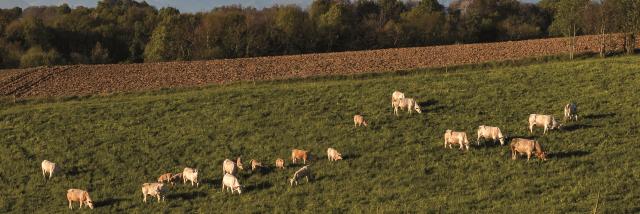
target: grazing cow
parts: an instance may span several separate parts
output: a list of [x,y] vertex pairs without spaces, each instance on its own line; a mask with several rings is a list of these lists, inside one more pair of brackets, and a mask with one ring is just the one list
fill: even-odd
[[252,171],[254,171],[259,168],[263,167],[262,163],[257,161],[258,160],[252,159],[251,162]]
[[303,160],[303,164],[306,164],[306,162],[308,158],[309,155],[307,151],[297,149],[293,149],[291,155],[292,163],[295,164],[297,159],[301,159]]
[[391,104],[392,102],[392,108],[394,107],[394,103],[399,100],[402,99],[406,98],[405,97],[404,93],[398,91],[394,91],[392,95]]
[[243,165],[240,157],[238,157],[236,161],[236,166],[237,166],[239,170],[243,170]]
[[198,188],[199,184],[198,179],[198,171],[199,170],[187,167],[183,170],[182,176],[183,180],[183,184],[186,183],[187,180],[191,181],[192,187],[194,184],[195,183]]
[[225,159],[223,163],[223,175],[226,174],[230,174],[235,175],[237,171],[236,166],[236,164],[232,161],[228,159]]
[[158,202],[160,202],[161,198],[164,202],[167,190],[163,183],[144,183],[142,186],[143,202],[146,203],[147,201],[147,195],[151,196],[152,197],[156,197]]
[[284,164],[285,164],[284,160],[280,158],[277,158],[275,162],[276,168],[284,169],[285,168]]
[[499,139],[500,145],[504,145],[504,137],[499,128],[490,126],[480,125],[477,131],[477,145],[479,145],[479,140],[482,138],[488,139],[492,139],[494,142]]
[[364,120],[363,116],[359,115],[354,115],[353,119],[354,123],[354,127],[357,127],[363,125],[366,127],[368,126],[368,123]]
[[93,209],[93,202],[89,195],[87,191],[82,190],[78,189],[70,189],[67,191],[67,195],[68,205],[70,209],[73,209],[72,204],[72,202],[76,201],[80,203],[80,209],[84,205],[88,206],[91,209]]
[[404,109],[406,108],[410,115],[412,113],[412,109],[419,113],[421,113],[421,111],[420,107],[416,101],[412,98],[403,98],[393,102],[394,112],[396,115],[397,117],[398,115],[398,109]]
[[231,190],[232,195],[234,191],[237,191],[239,195],[240,193],[241,195],[241,186],[238,181],[236,177],[230,174],[225,174],[222,180],[222,191],[225,192],[225,190]]
[[543,126],[544,130],[543,134],[546,134],[547,130],[551,130],[560,128],[562,125],[558,123],[552,115],[531,114],[530,113],[529,120],[528,118],[530,133],[534,132],[533,131],[533,127],[536,126]]
[[332,161],[342,160],[341,154],[335,149],[331,148],[328,148],[327,151],[327,155],[329,160]]
[[42,164],[41,162],[42,173],[44,178],[46,179],[46,173],[49,173],[49,179],[51,179],[52,175],[56,169],[56,164],[47,160],[43,160]]
[[166,183],[164,182],[170,183],[173,187],[175,180],[176,182],[174,175],[171,173],[166,173],[159,176],[159,178],[157,180],[158,183]]
[[452,144],[458,144],[460,145],[459,149],[462,150],[465,146],[468,152],[469,148],[469,142],[467,138],[467,136],[465,132],[458,132],[450,130],[446,130],[444,137],[444,147],[447,148],[447,144],[451,150],[452,146]]
[[531,156],[535,149],[535,154],[539,159],[546,160],[546,155],[544,151],[542,150],[541,146],[537,141],[533,140],[518,138],[514,138],[511,142],[510,146],[512,154],[512,160],[516,160],[518,154],[526,154],[527,156],[527,160],[528,162]]
[[567,119],[571,120],[569,121],[573,120],[577,121],[578,119],[577,111],[577,107],[575,103],[568,103],[564,108],[564,121],[566,122]]
[[303,177],[305,177],[306,181],[309,182],[309,177],[312,177],[311,172],[308,168],[308,166],[304,166],[295,172],[293,176],[289,181],[290,182],[290,186],[296,185],[298,185],[298,180],[302,178]]

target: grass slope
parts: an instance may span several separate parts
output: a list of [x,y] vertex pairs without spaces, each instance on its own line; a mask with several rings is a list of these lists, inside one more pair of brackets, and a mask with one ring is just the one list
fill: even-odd
[[[599,211],[614,213],[640,212],[640,165],[637,160],[640,114],[638,107],[640,84],[640,56],[547,63],[508,67],[463,68],[447,72],[424,71],[260,83],[245,83],[188,90],[175,90],[53,101],[31,101],[15,104],[4,104],[0,112],[0,212],[32,213],[63,212],[67,209],[65,194],[67,188],[89,189],[97,207],[94,211],[103,213],[167,211],[176,212],[284,212],[298,210],[310,212],[438,212],[455,213],[476,211],[549,213],[590,212],[599,198]],[[253,158],[272,165],[278,156],[288,161],[291,148],[307,149],[319,157],[311,165],[317,180],[290,189],[286,180],[299,166],[259,173],[242,172],[239,180],[246,187],[240,196],[221,193],[222,160],[241,155],[247,164]],[[511,161],[509,147],[489,143],[475,147],[475,130],[481,124],[499,126],[509,137],[531,137],[537,139],[550,154],[549,161]],[[141,183],[152,182],[163,172],[180,172],[186,166],[199,168],[202,184],[199,188],[181,185],[172,188],[166,202],[142,204]],[[528,113],[552,114],[561,119],[563,105],[571,101],[578,103],[581,119],[566,125],[565,129],[543,136],[540,128],[532,135],[526,130]],[[390,104],[390,95],[396,88],[421,102],[426,113],[394,117]],[[444,149],[442,137],[445,129],[465,130],[474,143],[470,152]],[[58,163],[64,169],[46,184],[38,168],[44,158]],[[345,161],[331,163],[325,159],[327,147],[334,147],[343,153]],[[356,113],[363,114],[370,124],[369,128],[353,128],[352,117]]]

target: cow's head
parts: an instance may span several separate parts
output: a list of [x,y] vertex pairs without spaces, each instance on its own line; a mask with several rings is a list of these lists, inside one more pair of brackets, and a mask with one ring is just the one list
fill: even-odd
[[551,129],[558,129],[562,127],[563,125],[559,123],[554,119],[553,118],[552,123]]
[[290,179],[289,178],[290,185],[293,186],[293,184],[295,181],[295,177]]
[[546,155],[546,153],[544,152],[539,152],[541,153],[536,153],[536,154],[538,158],[544,160],[542,161],[546,161],[547,160]]
[[366,127],[368,126],[368,124],[364,119],[362,124]]
[[84,203],[91,209],[95,208],[93,206],[93,201],[90,199],[89,199]]
[[340,153],[337,153],[336,157],[334,158],[337,160],[342,160],[343,159]]
[[421,113],[422,113],[420,106],[419,107],[418,103],[415,103],[414,108],[416,112]]
[[241,191],[242,187],[241,185],[238,185],[234,187],[234,191],[235,189],[240,195],[242,191],[242,189]]

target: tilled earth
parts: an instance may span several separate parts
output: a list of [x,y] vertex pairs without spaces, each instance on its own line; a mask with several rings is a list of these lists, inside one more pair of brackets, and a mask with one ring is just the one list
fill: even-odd
[[[544,39],[508,42],[422,47],[316,54],[199,61],[132,64],[82,65],[62,66],[7,70],[0,70],[0,96],[14,96],[18,98],[31,97],[53,97],[150,90],[165,88],[203,86],[213,84],[221,84],[242,81],[254,81],[283,79],[330,75],[340,75],[389,71],[468,64],[563,54],[570,50],[568,40],[563,38]],[[577,53],[595,52],[599,51],[600,41],[599,36],[583,36],[578,38],[576,49]],[[620,36],[611,36],[609,43],[611,48],[620,50],[623,43]]]

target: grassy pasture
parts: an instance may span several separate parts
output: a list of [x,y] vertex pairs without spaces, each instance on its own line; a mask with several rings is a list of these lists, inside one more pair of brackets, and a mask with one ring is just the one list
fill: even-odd
[[[640,213],[640,165],[638,160],[640,115],[640,57],[632,56],[513,66],[462,67],[445,72],[430,70],[369,75],[236,84],[195,89],[171,90],[55,100],[37,100],[1,104],[0,113],[0,213],[59,213],[67,211],[66,188],[88,189],[97,207],[92,212],[109,213],[169,212],[173,213],[260,212],[281,213],[302,210],[310,213],[375,212],[394,213],[398,212],[459,213],[479,212],[582,213],[591,212],[598,203],[598,213]],[[316,157],[310,167],[314,172],[316,179],[290,189],[286,180],[299,166],[253,173],[242,171],[239,180],[245,187],[241,196],[221,193],[222,160],[242,155],[246,167],[250,159],[257,159],[273,167],[275,158],[281,157],[290,165],[289,153],[292,148],[309,149]],[[538,139],[549,154],[549,161],[511,161],[509,147],[489,142],[475,145],[476,128],[481,124],[498,126],[510,137],[525,137]],[[171,188],[166,202],[142,204],[141,183],[154,181],[164,172],[180,173],[185,166],[199,168],[201,184],[198,188],[180,184]],[[540,127],[531,135],[527,129],[527,118],[530,113],[552,114],[561,119],[563,105],[571,101],[578,103],[580,121],[565,124],[564,129],[543,136]],[[419,101],[425,113],[394,117],[390,104],[390,94],[397,89]],[[466,131],[474,145],[469,152],[444,149],[442,137],[446,129]],[[62,170],[46,183],[38,167],[44,158],[59,164]],[[344,154],[345,161],[329,162],[326,158],[327,147],[334,147]],[[369,128],[353,128],[352,116],[356,113],[364,115],[370,124]]]

